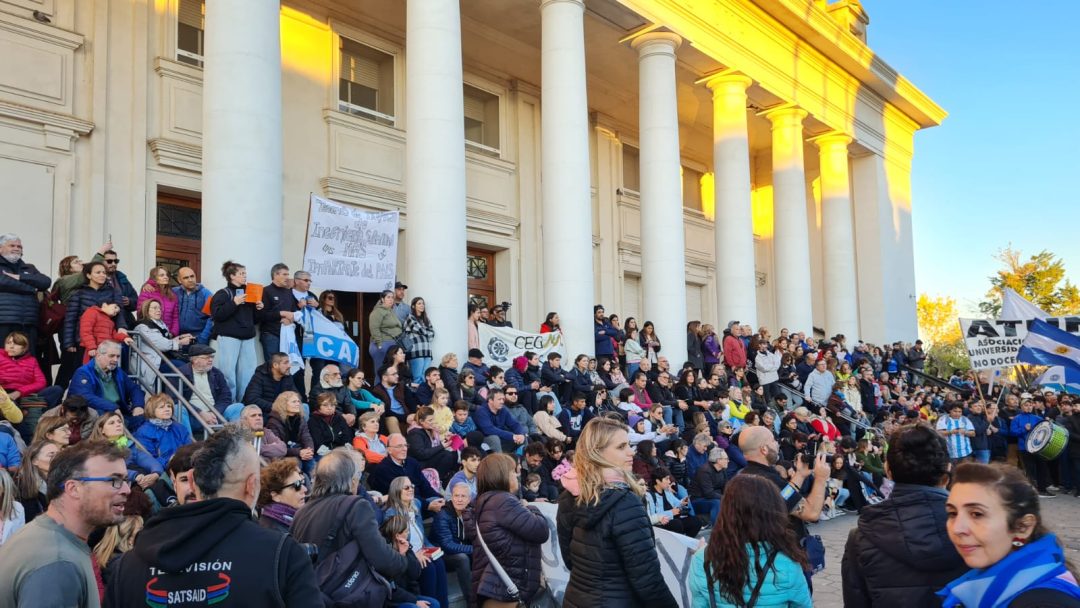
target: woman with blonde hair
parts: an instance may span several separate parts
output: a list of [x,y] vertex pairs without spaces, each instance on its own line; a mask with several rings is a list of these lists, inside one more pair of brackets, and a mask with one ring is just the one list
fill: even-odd
[[123,554],[132,549],[137,535],[143,528],[144,521],[152,514],[152,505],[147,495],[141,492],[130,492],[124,507],[124,518],[120,523],[105,527],[102,537],[93,548],[93,558],[100,569],[103,580],[111,580],[110,569]]
[[0,547],[4,544],[12,535],[25,525],[25,511],[23,506],[17,499],[15,485],[13,480],[6,470],[0,468]]
[[62,416],[45,416],[39,420],[34,432],[32,443],[40,441],[50,441],[62,448],[69,446],[72,433],[70,425],[66,417]]
[[173,416],[175,405],[172,398],[162,392],[147,399],[145,405],[145,422],[135,431],[134,436],[163,467],[167,465],[173,454],[182,446],[192,442],[191,432],[184,426],[174,421]]
[[618,420],[600,417],[586,424],[579,437],[575,453],[573,474],[564,475],[561,480],[566,491],[559,499],[557,521],[560,548],[564,562],[571,572],[563,603],[564,608],[627,607],[648,606],[652,608],[675,607],[677,603],[663,578],[655,549],[655,539],[648,514],[642,500],[645,488],[632,474],[634,450],[629,446],[628,427]]
[[140,319],[133,331],[141,337],[138,350],[146,360],[141,362],[139,375],[145,386],[153,386],[157,377],[154,373],[154,369],[161,369],[163,359],[158,351],[171,359],[177,359],[180,348],[191,343],[194,339],[190,334],[176,335],[168,325],[163,314],[163,307],[160,300],[151,298],[143,300],[139,307]]
[[362,454],[368,463],[376,465],[386,458],[388,440],[386,435],[379,434],[380,414],[375,412],[368,412],[361,415],[358,420],[357,431],[352,443],[353,447]]
[[420,500],[416,498],[416,488],[409,477],[399,476],[390,483],[386,501],[385,517],[402,516],[409,522],[408,531],[408,540],[422,568],[420,578],[420,595],[436,598],[441,606],[449,606],[445,560],[434,559],[424,550],[436,547],[427,536],[422,522],[423,514]]
[[290,446],[286,455],[301,460],[302,466],[305,471],[310,473],[314,463],[314,443],[308,427],[303,418],[302,405],[299,394],[294,391],[285,391],[277,396],[272,405],[270,414],[264,425],[283,441]]
[[132,486],[137,485],[145,490],[149,488],[161,478],[164,468],[128,430],[125,426],[122,414],[118,411],[111,411],[98,418],[88,439],[92,441],[98,440],[110,442],[120,448],[127,450],[128,455],[126,461],[128,479]]

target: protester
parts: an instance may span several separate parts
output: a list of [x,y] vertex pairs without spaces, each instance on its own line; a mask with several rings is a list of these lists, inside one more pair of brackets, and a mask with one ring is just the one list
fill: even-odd
[[636,607],[663,608],[677,605],[662,576],[653,533],[647,512],[641,500],[644,490],[631,474],[633,451],[629,445],[627,427],[620,422],[606,418],[596,418],[582,429],[574,460],[576,479],[563,477],[562,482],[566,490],[559,499],[557,525],[563,562],[571,570],[563,601],[564,608],[629,608]]
[[950,467],[950,454],[945,439],[924,423],[899,428],[889,437],[885,474],[896,483],[888,500],[865,507],[860,514],[857,527],[849,533],[843,556],[842,567],[844,602],[849,607],[884,607],[933,606],[939,603],[934,593],[967,570],[960,556],[951,546],[946,529],[945,502],[949,493],[945,490]]
[[673,480],[670,471],[662,466],[656,466],[651,473],[651,481],[648,485],[648,490],[645,495],[645,500],[651,523],[655,526],[692,538],[696,536],[701,527],[700,521],[693,515],[689,497],[685,497],[680,500],[672,491]]
[[255,345],[256,327],[256,315],[264,309],[263,301],[252,303],[247,300],[247,273],[245,267],[230,260],[222,265],[221,272],[227,283],[225,287],[214,294],[211,299],[210,308],[213,325],[212,337],[217,339],[216,345],[218,353],[215,364],[224,374],[231,389],[235,401],[240,401],[245,394],[248,382],[255,371],[257,358]]
[[947,503],[949,538],[971,571],[950,583],[938,593],[947,608],[958,606],[1008,606],[1012,608],[1025,608],[1080,605],[1080,589],[1075,566],[1066,561],[1063,549],[1057,537],[1045,527],[1041,517],[1039,499],[1035,490],[1019,471],[1007,465],[966,463],[958,466],[954,474]]
[[94,359],[76,370],[72,378],[69,394],[81,396],[100,414],[115,411],[121,411],[126,418],[137,423],[141,421],[145,399],[145,395],[141,387],[120,368],[121,346],[114,341],[107,341],[100,344]]
[[321,457],[334,448],[350,445],[354,435],[343,415],[337,411],[337,401],[335,395],[331,393],[322,393],[315,399],[316,405],[306,423],[316,457]]
[[439,511],[445,503],[438,489],[432,487],[422,472],[420,465],[416,459],[408,456],[408,447],[405,437],[400,434],[391,434],[387,441],[387,457],[372,468],[369,483],[373,489],[384,494],[388,493],[393,480],[402,476],[408,477],[411,481],[414,488],[415,495],[424,502],[426,509],[434,513]]
[[147,281],[143,284],[136,302],[136,309],[140,311],[140,316],[145,320],[144,303],[150,300],[158,301],[161,309],[160,319],[172,335],[176,336],[180,335],[179,306],[177,295],[170,288],[170,278],[167,270],[163,267],[158,266],[150,269]]
[[19,331],[28,336],[32,351],[36,354],[39,310],[37,291],[48,291],[51,282],[49,278],[23,259],[23,245],[19,236],[11,233],[0,235],[0,342],[14,331]]
[[261,527],[288,534],[297,511],[306,503],[308,491],[298,459],[287,457],[272,462],[262,468],[260,475],[260,490],[256,505],[259,515],[258,522]]
[[267,430],[271,431],[287,445],[286,455],[299,459],[306,470],[313,470],[314,458],[314,444],[306,423],[303,419],[300,397],[295,391],[285,391],[278,395],[271,407],[271,412],[265,423]]
[[142,357],[139,376],[144,386],[154,386],[157,378],[153,370],[169,371],[162,367],[164,359],[177,360],[181,357],[179,350],[193,342],[193,335],[175,335],[162,317],[162,305],[159,300],[150,298],[143,301],[139,308],[141,320],[134,326],[134,331],[141,339],[137,344]]
[[388,350],[397,343],[397,339],[403,332],[401,319],[393,312],[394,298],[394,291],[387,290],[382,292],[379,301],[374,307],[369,315],[368,324],[370,335],[369,353],[372,357],[373,367],[377,372],[382,369]]
[[[472,508],[472,500],[475,496],[475,491],[468,483],[460,482],[454,485],[453,480],[449,486],[450,502],[434,516],[431,533],[436,545],[443,550],[447,571],[455,572],[460,590],[466,595],[470,593],[472,577],[472,559],[473,547],[466,533],[465,516]],[[474,468],[479,465],[480,456],[474,455]]]
[[159,500],[159,504],[166,506],[183,505],[197,500],[193,475],[193,456],[197,449],[201,447],[201,442],[188,444],[177,449],[166,467],[166,480],[171,492],[164,500]]
[[179,329],[176,334],[188,334],[194,336],[198,344],[207,345],[210,339],[213,323],[208,313],[204,312],[207,301],[211,299],[213,294],[197,280],[195,272],[191,267],[181,267],[177,273],[178,286],[171,288],[177,299],[179,324]]
[[139,426],[133,437],[146,448],[147,452],[165,467],[178,448],[192,441],[191,433],[187,428],[173,420],[174,402],[167,394],[157,394],[147,400],[145,411],[145,423]]
[[26,522],[29,523],[46,510],[50,501],[47,482],[52,461],[61,450],[57,444],[50,441],[39,441],[28,446],[15,479],[17,486],[17,499],[23,507]]
[[435,338],[435,331],[426,312],[426,304],[424,298],[414,297],[408,309],[409,313],[403,323],[403,331],[406,336],[407,352],[409,366],[412,373],[412,382],[420,385],[423,381],[423,374],[430,365],[432,360],[432,343]]
[[375,412],[368,412],[361,415],[358,421],[357,430],[352,442],[353,447],[362,453],[367,462],[373,465],[379,464],[387,455],[387,435],[379,435],[379,414]]
[[408,536],[410,544],[421,566],[419,586],[422,595],[436,598],[440,606],[449,606],[445,562],[430,555],[427,551],[435,545],[429,541],[423,525],[421,501],[416,498],[416,486],[408,476],[399,476],[391,482],[387,496],[385,515],[388,518],[395,516],[404,516],[408,522]]
[[437,599],[427,596],[421,595],[420,584],[423,568],[417,553],[413,549],[409,539],[410,531],[410,520],[402,515],[388,516],[380,525],[379,530],[383,538],[402,555],[407,559],[407,566],[405,571],[389,580],[392,589],[390,597],[386,604],[387,608],[439,608],[440,604]]
[[[279,352],[274,352],[265,363],[257,367],[251,376],[241,402],[248,405],[253,404],[258,405],[268,417],[271,413],[273,404],[281,395],[287,392],[294,393],[299,399],[299,394],[293,378],[290,372],[290,362],[287,354]],[[232,420],[238,408],[234,406],[226,409],[226,418]]]
[[259,526],[251,515],[260,491],[259,457],[252,446],[250,433],[240,426],[227,425],[205,441],[195,454],[193,465],[198,501],[165,509],[149,520],[136,540],[134,548],[121,558],[107,590],[107,605],[130,606],[145,603],[148,598],[186,597],[195,590],[204,590],[217,607],[264,605],[282,605],[302,607],[322,606],[310,559],[292,537]]
[[753,475],[740,475],[731,480],[724,495],[720,515],[704,550],[697,551],[691,561],[689,585],[695,607],[791,606],[806,607],[812,604],[804,571],[808,566],[806,555],[792,530],[786,523],[787,505],[774,485],[764,477]]
[[418,409],[415,415],[416,421],[416,426],[408,431],[406,436],[409,448],[409,455],[419,461],[422,468],[431,468],[437,471],[441,480],[448,480],[453,474],[457,466],[458,453],[451,449],[451,437],[442,434],[434,427],[434,411],[429,407],[425,406]]
[[5,470],[0,470],[0,547],[4,544],[18,531],[26,524],[24,508],[18,500],[14,482],[10,474]]
[[[306,504],[293,519],[292,535],[298,542],[314,544],[320,547],[318,559],[320,563],[332,560],[335,553],[353,553],[358,559],[353,565],[358,577],[349,587],[370,606],[382,606],[389,598],[389,589],[376,577],[394,578],[403,573],[407,565],[407,559],[387,543],[379,534],[377,516],[370,502],[356,495],[359,489],[362,470],[353,454],[346,448],[337,448],[320,460],[317,467],[311,493]],[[315,599],[321,597],[326,605],[333,605],[334,596],[341,590],[327,585],[314,595]]]
[[[0,606],[74,606],[94,608],[101,604],[90,548],[85,540],[95,528],[119,523],[124,520],[123,509],[131,489],[127,483],[123,456],[120,450],[108,443],[87,441],[64,451],[54,459],[48,473],[46,498],[49,504],[46,512],[28,524],[0,548]],[[145,599],[147,591],[143,587],[131,604]]]
[[118,412],[114,411],[103,415],[96,420],[92,431],[89,437],[90,441],[107,441],[126,451],[125,459],[129,483],[133,486],[137,485],[145,491],[158,482],[164,469],[160,462],[151,455],[142,444],[137,441],[126,427],[122,416]]

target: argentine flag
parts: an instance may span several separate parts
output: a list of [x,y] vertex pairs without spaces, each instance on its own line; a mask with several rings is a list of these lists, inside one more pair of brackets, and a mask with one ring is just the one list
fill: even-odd
[[1080,338],[1044,321],[1036,319],[1032,321],[1027,334],[1017,355],[1017,360],[1022,362],[1036,365],[1061,366],[1067,369],[1080,371]]
[[1067,392],[1073,394],[1080,394],[1080,370],[1061,366],[1055,366],[1050,368],[1035,380],[1034,384],[1038,385],[1045,389],[1049,388],[1059,392]]

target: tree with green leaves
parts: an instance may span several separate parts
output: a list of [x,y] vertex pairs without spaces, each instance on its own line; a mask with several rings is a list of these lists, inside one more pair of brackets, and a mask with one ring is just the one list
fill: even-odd
[[1004,287],[1011,288],[1039,308],[1054,316],[1068,315],[1080,313],[1080,290],[1067,279],[1064,262],[1053,253],[1043,250],[1025,260],[1021,252],[1009,246],[995,254],[1003,267],[993,276],[989,277],[992,286],[979,306],[980,311],[989,318],[997,318],[1001,311]]

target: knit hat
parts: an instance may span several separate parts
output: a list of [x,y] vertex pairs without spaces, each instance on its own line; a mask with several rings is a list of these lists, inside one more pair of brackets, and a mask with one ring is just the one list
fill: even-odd
[[518,356],[513,361],[513,366],[518,372],[523,373],[527,370],[528,366],[528,362],[527,358],[523,356]]
[[633,428],[640,422],[644,419],[640,416],[635,414],[631,414],[628,419],[630,428]]

